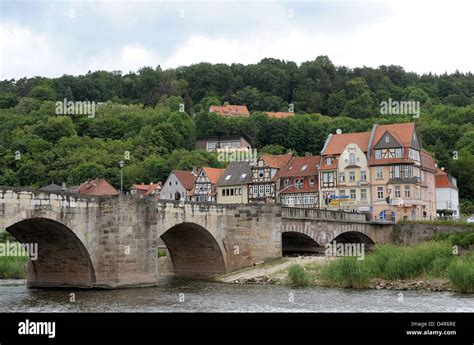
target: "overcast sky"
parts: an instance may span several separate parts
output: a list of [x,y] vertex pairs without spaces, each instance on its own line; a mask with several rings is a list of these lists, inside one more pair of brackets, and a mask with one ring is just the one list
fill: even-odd
[[474,1],[310,1],[193,1],[68,1],[54,0],[24,1],[0,0],[0,79],[5,79],[38,76],[54,77],[66,74],[83,74],[90,70],[119,70],[126,73],[144,66],[170,68],[204,61],[214,63],[255,63],[266,57],[292,60],[298,63],[313,59],[319,55],[328,55],[334,64],[355,67],[393,64],[402,65],[407,71],[440,73],[457,71],[474,71]]

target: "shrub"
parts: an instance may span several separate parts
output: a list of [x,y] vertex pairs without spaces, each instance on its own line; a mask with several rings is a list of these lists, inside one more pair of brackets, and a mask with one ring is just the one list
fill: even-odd
[[310,281],[311,281],[310,276],[304,269],[304,268],[296,264],[291,264],[288,270],[288,277],[292,286],[305,286],[309,285]]
[[463,260],[459,258],[453,261],[447,269],[447,276],[456,291],[463,293],[474,293],[474,259],[471,257]]
[[29,258],[25,257],[0,257],[0,279],[22,279],[26,277],[26,264]]
[[327,283],[337,286],[347,288],[363,288],[368,286],[371,276],[370,271],[367,266],[363,261],[359,260],[355,257],[343,257],[330,263],[325,267],[323,269],[321,273],[321,279]]

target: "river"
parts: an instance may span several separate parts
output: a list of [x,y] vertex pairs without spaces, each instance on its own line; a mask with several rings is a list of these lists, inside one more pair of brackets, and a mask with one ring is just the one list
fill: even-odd
[[[457,294],[452,292],[399,291],[385,290],[355,290],[313,287],[295,289],[280,285],[260,285],[228,284],[204,281],[180,279],[172,277],[161,277],[156,287],[107,290],[29,289],[24,285],[0,286],[0,312],[474,312],[474,296]],[[74,293],[75,301],[71,302],[72,293]],[[403,294],[402,299],[399,293]]]

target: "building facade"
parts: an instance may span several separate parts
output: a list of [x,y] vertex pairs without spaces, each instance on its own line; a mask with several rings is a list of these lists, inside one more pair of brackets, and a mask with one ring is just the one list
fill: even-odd
[[292,158],[292,154],[290,153],[280,155],[269,155],[263,154],[257,159],[256,163],[252,168],[252,178],[249,185],[249,203],[275,203],[277,195],[276,182],[276,174],[287,165]]
[[196,176],[194,173],[189,171],[173,170],[168,177],[162,187],[160,194],[160,199],[165,200],[177,200],[192,201],[193,196],[194,192],[194,183]]
[[225,169],[212,168],[208,167],[204,167],[198,172],[195,182],[193,200],[197,202],[205,202],[216,203],[216,186],[217,182],[224,172]]
[[320,156],[306,156],[304,157],[293,157],[289,163],[285,168],[281,169],[277,176],[277,191],[278,195],[277,202],[285,206],[294,207],[316,208],[319,207],[318,168],[320,160]]
[[240,204],[238,203],[247,204],[248,202],[248,184],[252,178],[252,167],[253,163],[249,162],[242,162],[234,161],[236,162],[231,162],[220,178],[217,183],[217,203],[222,204]]
[[436,204],[437,214],[439,217],[446,218],[458,219],[460,217],[459,202],[459,198],[457,184],[457,180],[452,176],[446,173],[442,167],[441,169],[437,169],[435,176],[436,190]]

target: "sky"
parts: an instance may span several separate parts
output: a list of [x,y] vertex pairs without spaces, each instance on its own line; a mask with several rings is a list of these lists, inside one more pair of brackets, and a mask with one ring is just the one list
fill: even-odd
[[0,80],[35,76],[58,77],[64,74],[78,75],[97,70],[120,71],[125,74],[145,66],[170,68],[202,62],[254,64],[267,57],[289,60],[299,63],[312,60],[321,55],[327,55],[336,66],[358,67],[396,64],[416,73],[474,72],[474,1],[425,1],[421,0],[375,1],[318,1],[314,0],[294,1],[247,0],[177,1],[150,0],[146,1],[133,1],[5,0],[0,0]]

